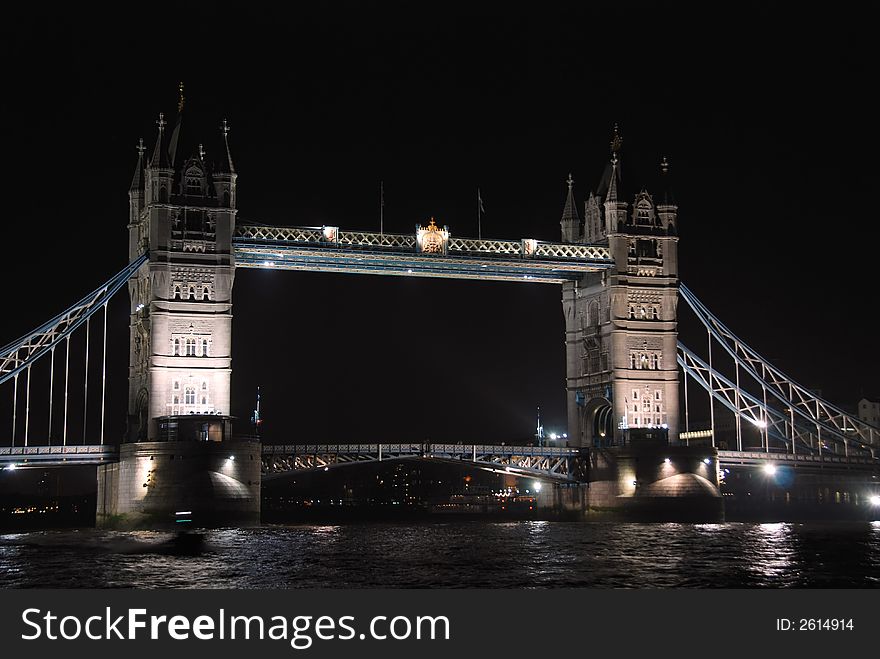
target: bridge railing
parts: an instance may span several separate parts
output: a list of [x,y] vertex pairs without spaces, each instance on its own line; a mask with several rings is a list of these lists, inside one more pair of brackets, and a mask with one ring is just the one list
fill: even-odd
[[[339,231],[334,227],[283,227],[254,224],[238,224],[235,230],[234,238],[241,241],[286,244],[290,243],[313,247],[374,249],[415,253],[419,245],[415,234],[399,234],[356,231]],[[521,258],[610,262],[611,256],[608,247],[596,245],[585,245],[551,242],[528,239],[514,240],[450,237],[446,245],[447,255],[476,256],[517,257]]]

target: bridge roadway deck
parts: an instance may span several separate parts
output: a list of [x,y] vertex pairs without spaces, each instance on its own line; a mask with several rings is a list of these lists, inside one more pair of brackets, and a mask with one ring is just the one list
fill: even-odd
[[[464,461],[490,468],[500,468],[508,472],[567,480],[576,478],[571,469],[573,460],[583,455],[584,449],[569,447],[548,447],[501,445],[391,443],[387,444],[326,444],[262,445],[262,453],[265,474],[275,474],[295,470],[319,469],[387,460],[423,458],[444,461]],[[118,445],[73,445],[63,446],[31,445],[27,446],[0,446],[0,468],[50,467],[103,464],[118,461]],[[758,466],[770,463],[812,469],[819,468],[880,470],[880,459],[826,455],[789,454],[746,451],[718,451],[720,466]]]

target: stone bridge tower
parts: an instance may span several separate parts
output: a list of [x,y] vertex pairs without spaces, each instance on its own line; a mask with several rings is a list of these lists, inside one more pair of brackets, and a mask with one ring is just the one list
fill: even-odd
[[99,526],[152,527],[189,523],[202,526],[258,523],[260,506],[260,442],[233,438],[230,411],[232,292],[234,269],[232,241],[236,212],[236,175],[228,146],[226,121],[213,138],[199,144],[189,126],[184,126],[184,98],[181,84],[177,118],[169,135],[164,115],[159,115],[157,139],[149,160],[145,160],[143,142],[129,193],[129,259],[149,252],[149,260],[130,281],[130,362],[127,436],[120,446],[119,462],[99,466],[96,521]]
[[568,422],[569,443],[578,446],[617,446],[647,439],[677,440],[679,427],[679,382],[676,356],[678,271],[677,248],[677,207],[672,197],[667,162],[661,163],[658,197],[643,189],[627,201],[621,169],[622,139],[615,126],[610,159],[597,189],[587,197],[583,224],[578,216],[571,178],[561,222],[563,242],[608,245],[614,264],[607,272],[586,274],[580,281],[563,284],[563,308],[566,326]]
[[230,415],[230,401],[232,298],[234,259],[231,242],[236,216],[236,175],[228,145],[226,121],[208,145],[214,148],[210,159],[202,143],[195,142],[191,127],[184,127],[184,101],[182,84],[176,122],[169,136],[163,114],[158,117],[158,135],[151,157],[145,162],[141,143],[139,159],[130,190],[129,253],[130,260],[149,250],[149,262],[129,284],[131,305],[128,421],[128,441],[156,440],[160,433],[159,418],[177,415]]

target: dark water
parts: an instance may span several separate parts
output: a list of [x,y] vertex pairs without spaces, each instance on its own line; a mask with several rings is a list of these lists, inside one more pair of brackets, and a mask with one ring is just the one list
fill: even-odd
[[257,529],[225,529],[204,531],[205,544],[192,556],[169,554],[172,534],[156,532],[55,531],[0,534],[0,587],[271,588],[325,587],[614,587],[880,587],[880,523],[775,524],[610,524],[527,521],[495,523],[462,521],[446,523],[265,526]]

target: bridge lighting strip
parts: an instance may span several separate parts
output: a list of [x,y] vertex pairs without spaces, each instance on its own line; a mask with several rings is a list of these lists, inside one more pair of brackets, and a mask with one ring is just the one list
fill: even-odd
[[535,259],[510,258],[488,259],[409,254],[405,255],[358,251],[292,249],[283,247],[271,249],[263,246],[257,247],[235,243],[236,266],[241,267],[396,275],[519,281],[528,281],[557,284],[579,279],[587,272],[601,271],[612,266],[609,262],[583,262],[577,263]]

